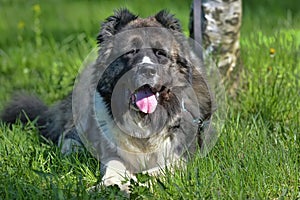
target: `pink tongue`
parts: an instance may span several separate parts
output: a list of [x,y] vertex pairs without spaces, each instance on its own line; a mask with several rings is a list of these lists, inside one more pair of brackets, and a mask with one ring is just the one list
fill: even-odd
[[157,101],[155,96],[148,87],[144,89],[140,90],[136,93],[136,104],[137,106],[140,110],[141,111],[145,113],[151,113],[155,111],[157,105]]

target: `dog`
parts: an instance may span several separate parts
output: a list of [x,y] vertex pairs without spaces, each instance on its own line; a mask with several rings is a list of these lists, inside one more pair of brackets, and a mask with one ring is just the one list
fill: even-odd
[[104,174],[102,178],[104,186],[116,184],[123,188],[122,181],[126,175],[132,176],[136,173],[143,172],[154,172],[167,165],[171,165],[180,161],[186,161],[191,154],[195,153],[198,147],[202,148],[207,141],[203,135],[212,135],[210,121],[215,109],[213,97],[201,61],[183,34],[179,20],[167,11],[163,10],[154,15],[147,18],[141,18],[126,9],[118,10],[103,22],[97,40],[99,45],[98,56],[94,62],[80,75],[72,93],[63,100],[49,107],[42,102],[35,96],[22,93],[16,94],[4,109],[1,116],[2,122],[13,123],[18,119],[23,123],[34,120],[42,136],[60,146],[63,153],[68,154],[75,150],[79,146],[83,146],[89,150],[101,161]]

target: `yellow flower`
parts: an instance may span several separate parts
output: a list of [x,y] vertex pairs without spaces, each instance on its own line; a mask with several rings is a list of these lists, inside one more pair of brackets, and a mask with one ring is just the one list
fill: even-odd
[[23,30],[25,26],[25,25],[24,21],[19,21],[17,27],[19,28],[17,29]]
[[272,69],[272,66],[270,66],[266,69],[269,71],[272,71],[273,67]]
[[274,48],[270,48],[269,52],[271,57],[274,57],[276,52]]
[[41,12],[41,8],[39,4],[36,4],[32,7],[34,12],[38,14]]

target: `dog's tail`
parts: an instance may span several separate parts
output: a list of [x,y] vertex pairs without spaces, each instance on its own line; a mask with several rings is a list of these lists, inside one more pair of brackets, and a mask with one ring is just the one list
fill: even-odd
[[63,133],[65,125],[72,118],[71,105],[72,100],[70,95],[66,100],[48,108],[37,96],[24,93],[25,92],[20,92],[15,94],[10,102],[6,106],[0,114],[0,121],[1,121],[10,125],[13,124],[19,120],[23,124],[30,122],[34,122],[34,124],[38,129],[41,135],[48,140],[50,140],[56,144],[57,144],[60,136]]
[[10,102],[4,108],[0,116],[2,121],[5,123],[12,124],[14,123],[18,120],[24,124],[28,123],[30,121],[34,121],[35,119],[38,127],[45,125],[46,121],[42,119],[42,115],[48,110],[48,107],[37,97],[33,95],[26,94],[22,92],[20,92],[15,94]]

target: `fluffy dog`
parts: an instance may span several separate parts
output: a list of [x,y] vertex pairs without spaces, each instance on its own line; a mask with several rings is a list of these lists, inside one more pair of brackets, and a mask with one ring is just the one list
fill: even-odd
[[197,146],[203,147],[205,140],[203,134],[209,135],[209,122],[214,110],[212,97],[201,62],[195,54],[187,40],[183,35],[179,21],[165,10],[147,18],[141,18],[133,14],[126,9],[117,11],[103,23],[97,39],[100,47],[96,61],[81,75],[73,92],[65,99],[52,106],[48,107],[35,97],[23,94],[17,94],[2,112],[2,121],[13,124],[18,117],[24,123],[36,119],[36,124],[42,136],[61,146],[63,154],[67,154],[73,151],[74,147],[83,145],[93,153],[102,163],[104,172],[103,181],[105,185],[117,184],[121,186],[121,181],[124,176],[143,171],[154,171],[167,164],[171,164],[181,160],[186,160],[189,154],[195,152]]

